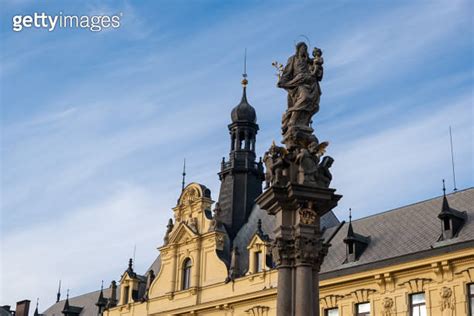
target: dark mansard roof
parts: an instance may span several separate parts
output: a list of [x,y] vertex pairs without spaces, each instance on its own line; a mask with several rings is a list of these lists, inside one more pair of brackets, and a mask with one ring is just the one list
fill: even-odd
[[[95,305],[98,299],[101,290],[99,290],[92,292],[88,293],[74,297],[69,297],[69,303],[71,306],[80,307],[82,308],[80,315],[97,315],[97,306]],[[48,316],[63,316],[62,310],[63,310],[66,300],[62,300],[53,305],[43,312],[43,315]],[[111,297],[111,288],[104,288],[103,293],[106,298]],[[117,299],[119,299],[120,291],[117,291]]]
[[[413,260],[428,257],[458,249],[474,246],[474,188],[470,188],[447,195],[447,199],[451,208],[461,212],[466,212],[467,220],[456,237],[448,240],[440,241],[441,229],[441,223],[438,215],[442,209],[443,201],[443,196],[424,201],[352,221],[354,231],[365,236],[370,236],[370,243],[356,262],[344,263],[346,256],[346,245],[343,240],[347,237],[348,226],[347,222],[335,236],[321,269],[321,280],[337,276]],[[335,228],[329,228],[324,235],[326,239],[331,235]]]

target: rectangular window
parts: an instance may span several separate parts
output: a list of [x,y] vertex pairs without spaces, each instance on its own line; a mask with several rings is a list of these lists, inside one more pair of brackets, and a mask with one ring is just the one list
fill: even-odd
[[326,309],[325,312],[325,316],[339,316],[338,308],[334,308],[330,309]]
[[468,284],[468,299],[470,316],[474,316],[474,283],[470,284]]
[[129,293],[130,287],[128,286],[127,285],[124,289],[124,298],[123,300],[124,304],[128,304],[129,300]]
[[356,305],[357,314],[355,315],[360,316],[370,316],[370,303],[366,302],[368,303],[361,303]]
[[425,294],[423,293],[416,293],[418,294],[414,294],[410,295],[410,302],[411,316],[427,316],[426,305],[425,298]]
[[255,272],[257,273],[262,271],[262,266],[263,268],[262,261],[262,252],[258,251],[260,252],[255,252]]

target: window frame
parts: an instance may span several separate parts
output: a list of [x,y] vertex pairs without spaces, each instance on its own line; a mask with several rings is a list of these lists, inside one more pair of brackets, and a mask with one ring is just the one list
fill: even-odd
[[[412,316],[414,315],[414,309],[415,307],[419,308],[422,306],[426,307],[425,308],[425,311],[428,312],[426,302],[426,296],[425,292],[417,292],[415,293],[411,293],[409,296],[409,301],[410,311],[409,315]],[[418,295],[420,294],[424,294],[423,295],[424,302],[422,303],[413,304],[413,296]]]
[[337,307],[333,308],[328,308],[324,309],[324,316],[329,316],[329,312],[332,311],[337,311],[337,316],[339,316],[339,308]]
[[183,262],[181,266],[182,275],[181,286],[181,290],[186,290],[190,288],[191,286],[191,278],[192,260],[188,257],[183,260]]
[[[472,312],[472,311],[474,308],[474,283],[468,283],[467,286],[467,295],[468,307],[468,311],[470,316],[474,316],[474,315]],[[473,290],[471,292],[471,288],[472,286]]]
[[263,270],[263,252],[261,251],[255,251],[254,254],[254,272],[257,273],[262,272]]
[[[370,302],[366,301],[368,302],[364,302],[358,303],[356,305],[356,316],[369,316],[371,315],[370,311],[371,313],[371,306]],[[359,306],[364,305],[367,304],[369,305],[369,311],[367,312],[359,312]]]

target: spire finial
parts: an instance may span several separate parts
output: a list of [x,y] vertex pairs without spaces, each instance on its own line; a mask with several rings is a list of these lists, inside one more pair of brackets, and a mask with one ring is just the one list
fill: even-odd
[[455,167],[454,158],[454,154],[453,143],[451,126],[449,126],[450,143],[451,155],[452,170],[453,178],[453,183],[454,187],[453,191],[455,192],[457,191],[456,180]]
[[351,223],[352,217],[352,211],[350,207],[349,209],[349,223]]
[[101,284],[101,292],[103,289],[104,281],[102,279]]
[[248,83],[247,76],[248,78],[246,67],[247,69],[247,48],[245,48],[244,59],[244,70],[243,75],[242,73],[243,78],[241,82],[244,88],[245,89]]
[[69,298],[69,289],[67,289],[67,301]]
[[36,303],[36,307],[33,315],[36,316],[40,315],[39,314],[39,309],[38,311],[39,305],[39,298],[38,296]]
[[186,159],[184,158],[183,166],[182,179],[182,191],[184,191],[185,185],[186,168]]
[[129,260],[128,268],[132,271],[133,271],[133,260],[131,257]]
[[61,280],[59,280],[59,283],[57,295],[57,299],[56,303],[59,302],[61,294]]
[[446,196],[446,190],[445,183],[445,179],[442,179],[443,189],[442,188],[443,192],[443,196]]

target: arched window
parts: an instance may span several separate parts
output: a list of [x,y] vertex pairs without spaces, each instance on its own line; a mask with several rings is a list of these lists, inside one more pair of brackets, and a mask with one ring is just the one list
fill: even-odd
[[185,290],[189,288],[190,287],[191,271],[192,262],[191,262],[190,258],[186,258],[183,263],[182,274],[182,290]]

